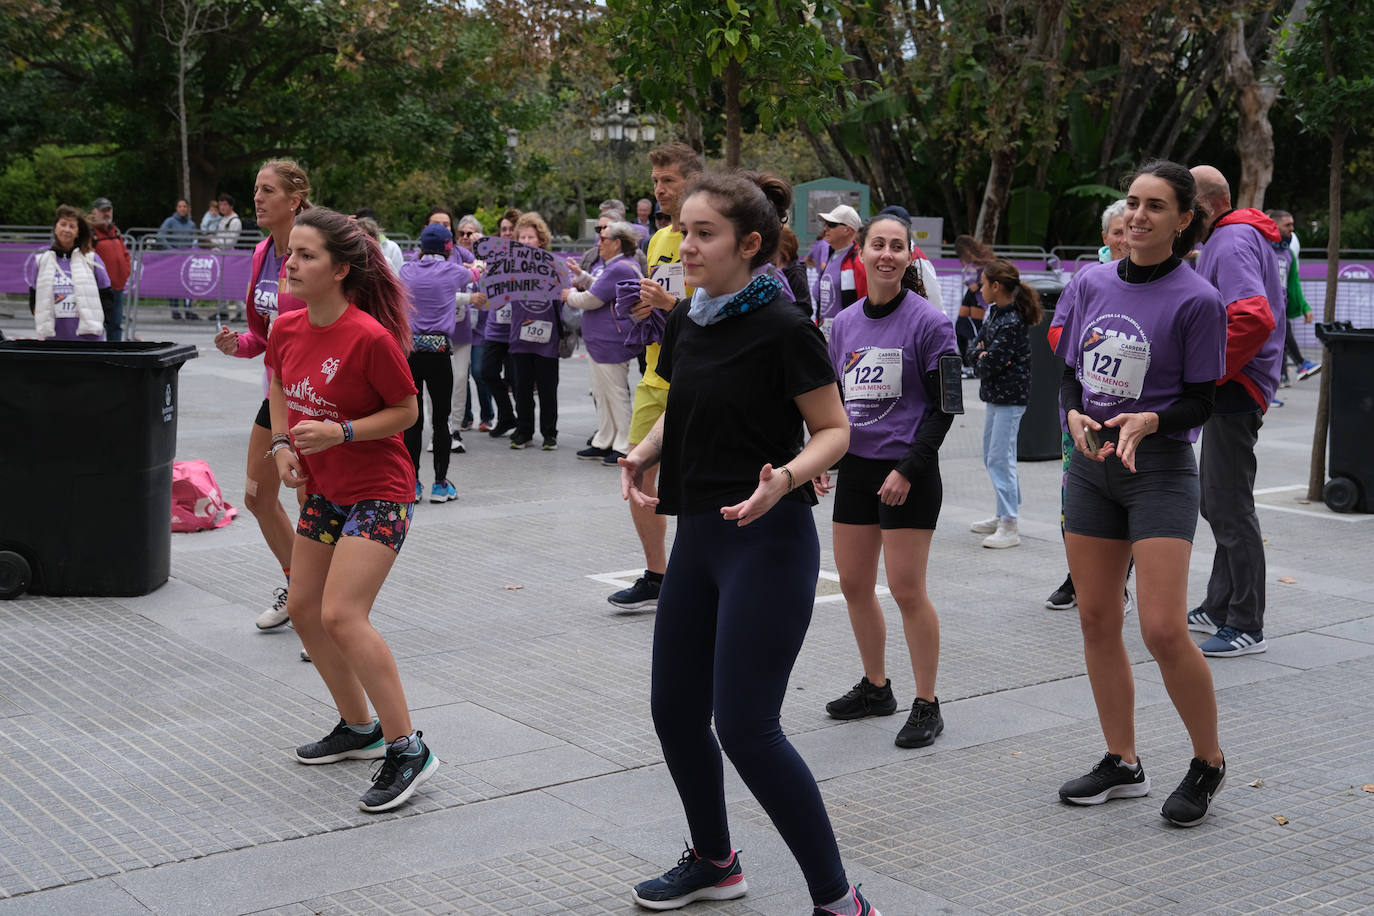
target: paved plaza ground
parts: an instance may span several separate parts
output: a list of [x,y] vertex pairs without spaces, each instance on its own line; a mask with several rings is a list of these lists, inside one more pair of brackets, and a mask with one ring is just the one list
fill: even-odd
[[[173,536],[171,580],[140,598],[25,598],[0,605],[0,914],[634,914],[628,887],[675,863],[688,831],[649,718],[651,613],[618,613],[605,598],[643,563],[614,472],[573,456],[594,426],[585,358],[562,361],[560,450],[522,452],[473,432],[451,471],[460,500],[423,506],[372,616],[397,655],[414,717],[444,764],[408,805],[393,813],[367,816],[356,807],[372,768],[367,761],[308,768],[293,761],[293,746],[329,732],[337,715],[291,629],[261,634],[252,626],[280,576],[249,514],[218,531]],[[1136,673],[1138,748],[1156,786],[1151,797],[1077,809],[1058,802],[1057,786],[1088,769],[1104,751],[1086,678],[1076,613],[1045,610],[1043,600],[1063,578],[1058,461],[1022,463],[1022,546],[986,551],[967,525],[993,513],[993,495],[979,455],[983,414],[974,382],[942,453],[945,502],[930,561],[930,592],[943,622],[939,693],[947,728],[932,748],[905,752],[892,745],[903,716],[838,724],[822,708],[862,674],[832,565],[828,501],[818,509],[823,571],[812,625],[783,706],[783,726],[819,779],[850,875],[885,914],[1139,912],[1160,913],[1355,912],[1374,906],[1374,722],[1374,515],[1340,516],[1302,501],[1317,393],[1315,378],[1280,393],[1288,403],[1269,412],[1260,437],[1258,492],[1268,560],[1267,654],[1212,662],[1230,778],[1204,825],[1174,829],[1158,813],[1191,757],[1186,735],[1130,616],[1126,636]],[[140,336],[200,345],[181,374],[178,457],[208,459],[231,503],[241,507],[247,432],[261,395],[261,362],[224,358],[209,343],[214,325],[145,321]],[[723,914],[810,914],[803,878],[767,819],[727,765],[732,830],[751,886],[746,898],[687,911]],[[891,637],[887,663],[899,701],[909,705],[914,688],[895,604],[884,596]],[[1190,600],[1202,597],[1214,544],[1201,522],[1190,572]],[[83,524],[98,521],[100,493],[92,493]],[[23,334],[20,316],[0,327]]]

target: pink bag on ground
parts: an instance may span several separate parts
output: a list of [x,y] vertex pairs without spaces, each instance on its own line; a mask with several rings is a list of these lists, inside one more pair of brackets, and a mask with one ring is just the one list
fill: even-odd
[[235,516],[238,510],[225,502],[209,464],[203,460],[173,461],[171,516],[171,528],[173,532],[190,532],[225,527]]

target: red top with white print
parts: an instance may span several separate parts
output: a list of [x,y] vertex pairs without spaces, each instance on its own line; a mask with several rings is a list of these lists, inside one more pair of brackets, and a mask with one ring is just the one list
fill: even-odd
[[[311,326],[307,310],[279,314],[268,340],[265,361],[281,381],[288,410],[288,429],[305,420],[355,420],[400,402],[417,391],[409,365],[394,337],[369,315],[351,304],[341,317],[326,327]],[[400,431],[385,439],[342,443],[319,453],[299,458],[305,472],[307,493],[317,493],[335,504],[346,505],[369,499],[408,503],[414,502],[416,475]]]

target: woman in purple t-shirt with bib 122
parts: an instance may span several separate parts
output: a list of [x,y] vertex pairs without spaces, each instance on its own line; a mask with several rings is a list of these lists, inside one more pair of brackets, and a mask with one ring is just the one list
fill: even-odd
[[1135,748],[1133,674],[1122,636],[1124,588],[1130,559],[1135,561],[1140,631],[1191,739],[1193,756],[1187,775],[1162,807],[1162,817],[1181,827],[1200,824],[1224,781],[1226,765],[1219,743],[1216,703],[1210,669],[1186,630],[1186,587],[1199,503],[1199,477],[1192,445],[1212,409],[1216,381],[1225,370],[1226,314],[1217,290],[1183,265],[1176,252],[1189,250],[1202,221],[1195,216],[1195,184],[1186,167],[1165,160],[1144,164],[1129,183],[1126,212],[1131,254],[1118,262],[1088,268],[1068,288],[1058,307],[1067,313],[1056,351],[1067,362],[1060,397],[1075,450],[1070,460],[1064,508],[1066,550],[1078,600],[1087,669],[1108,751],[1089,773],[1062,785],[1059,796],[1067,803],[1090,805],[1149,794],[1150,784]]
[[[860,255],[866,271],[868,295],[835,317],[827,347],[840,384],[850,427],[849,451],[840,461],[833,516],[833,553],[865,674],[850,692],[826,705],[830,717],[845,720],[895,713],[898,705],[885,672],[886,625],[876,592],[879,553],[884,556],[889,586],[900,610],[917,693],[909,716],[895,738],[898,747],[915,748],[930,745],[944,728],[934,687],[939,655],[939,619],[926,591],[926,568],[943,495],[937,452],[953,421],[952,411],[962,411],[962,397],[956,405],[943,396],[942,371],[958,393],[961,362],[952,320],[925,298],[920,271],[912,259],[909,224],[891,215],[870,220],[859,235]],[[829,489],[825,473],[817,489]]]

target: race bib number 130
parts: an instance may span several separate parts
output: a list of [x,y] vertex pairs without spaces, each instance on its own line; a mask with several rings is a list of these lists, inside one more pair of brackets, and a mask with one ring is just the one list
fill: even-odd
[[523,341],[533,343],[548,343],[552,338],[552,321],[528,320],[521,325],[519,332],[519,338]]

